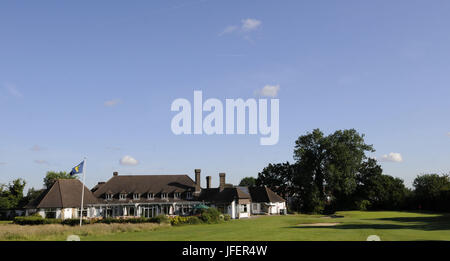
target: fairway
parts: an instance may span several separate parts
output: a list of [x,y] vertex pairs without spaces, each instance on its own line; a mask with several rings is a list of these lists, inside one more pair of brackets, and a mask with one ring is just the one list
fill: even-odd
[[[82,240],[154,240],[169,241],[173,240],[190,241],[282,241],[339,241],[343,240],[350,241],[365,241],[369,235],[378,235],[383,241],[435,240],[450,240],[450,214],[433,214],[402,212],[371,212],[347,211],[338,213],[333,217],[316,215],[261,216],[248,219],[234,220],[227,223],[207,225],[190,225],[161,228],[153,231],[145,232],[118,233],[111,235],[93,236],[82,237]],[[322,226],[316,223],[338,223],[332,226]],[[302,224],[314,224],[307,226],[302,226]]]

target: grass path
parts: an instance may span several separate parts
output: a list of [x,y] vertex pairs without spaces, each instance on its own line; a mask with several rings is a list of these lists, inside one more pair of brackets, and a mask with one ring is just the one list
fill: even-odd
[[[314,240],[332,240],[330,241],[341,240],[357,241],[366,240],[369,235],[378,235],[383,240],[450,240],[450,214],[435,214],[400,212],[370,212],[349,211],[337,213],[338,218],[333,218],[321,216],[303,215],[273,216],[266,216],[249,219],[235,220],[227,223],[208,225],[189,225],[163,228],[153,231],[116,233],[112,235],[92,235],[82,238],[82,240],[166,240],[198,241],[202,240],[211,241],[226,241],[230,240],[243,241]],[[335,226],[299,226],[299,224],[326,223],[340,223]]]

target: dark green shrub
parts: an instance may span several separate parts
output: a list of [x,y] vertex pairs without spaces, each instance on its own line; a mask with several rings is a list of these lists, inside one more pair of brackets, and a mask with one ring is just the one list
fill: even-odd
[[15,217],[13,221],[14,224],[25,225],[33,225],[52,224],[61,224],[61,219],[45,219],[40,216],[24,216],[26,217],[21,216],[19,217]]
[[44,218],[43,218],[40,216],[30,216],[26,217],[15,217],[13,221],[14,224],[23,225],[35,225],[44,224]]
[[164,223],[168,223],[170,222],[169,218],[165,215],[162,214],[157,216],[149,219],[152,220],[149,222],[160,223],[158,224]]
[[210,208],[206,209],[201,212],[200,218],[203,222],[211,224],[214,223],[218,223],[221,221],[220,217],[221,213],[215,208]]
[[152,221],[148,218],[140,217],[139,218],[135,218],[127,219],[128,223],[149,223]]
[[188,218],[188,224],[201,224],[202,222],[202,220],[195,216],[191,216],[189,217]]
[[135,218],[106,218],[97,220],[95,223],[102,223],[106,224],[117,223],[135,223],[133,224],[142,223],[159,223],[157,219],[155,218],[150,218],[139,217]]
[[[72,226],[76,226],[80,224],[80,219],[66,219],[60,222],[62,223],[60,224]],[[90,221],[92,220],[90,220],[83,219],[82,222],[83,225],[89,224],[94,223]]]
[[44,224],[60,224],[62,223],[62,219],[54,219],[50,218],[48,219],[44,219]]
[[362,201],[357,201],[356,204],[357,209],[361,211],[365,211],[369,209],[371,205],[371,202],[368,200],[360,200]]
[[231,219],[231,215],[227,214],[224,214],[223,217],[224,217],[224,221],[230,221]]

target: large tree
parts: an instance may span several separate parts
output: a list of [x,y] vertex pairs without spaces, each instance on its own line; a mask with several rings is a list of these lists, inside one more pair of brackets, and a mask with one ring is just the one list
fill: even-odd
[[253,177],[245,177],[240,181],[239,186],[246,186],[250,187],[255,186],[256,183],[256,179]]
[[365,144],[364,135],[359,134],[356,130],[351,129],[349,130],[339,130],[325,138],[325,149],[326,153],[325,160],[325,180],[327,184],[327,189],[331,195],[334,202],[335,207],[340,208],[351,208],[354,202],[353,195],[356,190],[357,182],[356,176],[361,167],[367,159],[366,152],[374,152],[372,145]]
[[270,164],[258,175],[257,184],[269,186],[273,190],[283,195],[288,196],[295,200],[298,210],[305,212],[321,212],[326,208],[333,209],[337,208],[342,209],[354,207],[355,203],[354,196],[358,185],[357,175],[367,161],[366,152],[373,152],[373,146],[365,143],[364,136],[353,129],[347,130],[339,130],[327,136],[318,128],[309,133],[301,136],[295,142],[294,154],[295,164],[284,163],[280,164]]
[[367,207],[371,209],[399,209],[404,207],[405,200],[410,192],[404,185],[403,180],[387,175],[383,175],[381,166],[378,165],[376,159],[368,159],[368,161],[363,163],[357,176],[357,187],[355,195],[355,199],[359,202],[366,201],[370,204]]
[[416,177],[413,183],[414,188],[415,188],[414,192],[417,204],[419,204],[423,209],[444,211],[442,210],[450,210],[448,202],[450,199],[450,179],[449,175],[428,174],[424,174]]
[[[357,174],[363,164],[367,159],[366,152],[373,152],[373,146],[365,143],[364,136],[353,129],[347,130],[339,130],[330,135],[326,136],[319,129],[315,129],[313,132],[299,137],[295,143],[294,158],[299,168],[295,179],[296,183],[303,182],[310,179],[312,188],[308,188],[306,197],[314,200],[314,204],[319,205],[326,201],[332,204],[334,208],[350,208],[354,204],[354,200],[353,196],[357,187]],[[318,209],[310,205],[309,210]]]
[[293,183],[293,179],[295,172],[295,167],[288,162],[284,163],[270,164],[261,171],[263,172],[258,173],[258,177],[256,180],[256,185],[261,186],[265,185],[278,194],[284,196],[284,197],[288,196],[292,196],[295,192],[295,188]]
[[20,207],[20,203],[22,202],[23,196],[23,191],[26,184],[24,180],[19,178],[14,180],[7,185],[1,185],[0,188],[0,209],[11,209],[15,208]]
[[50,188],[57,179],[76,179],[77,177],[78,176],[73,176],[68,173],[63,171],[58,172],[52,171],[48,171],[50,172],[47,172],[45,177],[43,181],[44,183],[44,187],[48,189],[49,188]]

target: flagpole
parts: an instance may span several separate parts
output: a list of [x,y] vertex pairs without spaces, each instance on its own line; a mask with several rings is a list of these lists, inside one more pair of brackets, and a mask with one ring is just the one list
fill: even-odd
[[86,158],[85,156],[83,163],[83,172],[82,189],[81,203],[80,216],[80,227],[82,226],[83,210],[84,210],[83,206],[84,196],[84,185],[85,181],[86,165]]

